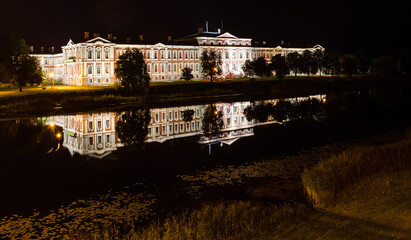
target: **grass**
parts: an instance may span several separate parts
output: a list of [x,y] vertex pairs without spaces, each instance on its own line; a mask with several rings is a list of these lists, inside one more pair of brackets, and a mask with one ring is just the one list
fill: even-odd
[[220,239],[233,239],[242,240],[255,239],[262,236],[269,235],[274,227],[281,224],[285,224],[289,221],[297,216],[302,217],[308,214],[309,209],[301,204],[287,204],[280,206],[271,205],[265,206],[254,204],[250,202],[239,201],[226,204],[222,203],[215,205],[207,205],[200,209],[190,213],[186,212],[178,216],[174,216],[167,219],[162,223],[157,222],[140,231],[134,233],[130,239],[139,239],[143,240],[147,239],[170,240],[199,239],[197,240]]
[[315,206],[324,207],[334,204],[345,195],[351,192],[350,186],[352,186],[366,178],[382,172],[397,171],[411,166],[411,140],[410,139],[390,144],[382,146],[364,147],[355,147],[347,150],[339,155],[333,156],[307,171],[302,176],[303,184],[308,196]]

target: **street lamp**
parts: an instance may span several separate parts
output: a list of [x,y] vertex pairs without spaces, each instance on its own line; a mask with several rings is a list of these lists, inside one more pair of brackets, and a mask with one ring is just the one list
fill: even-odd
[[52,83],[53,88],[54,86],[54,73],[52,72],[50,73],[49,74],[50,79],[51,77]]

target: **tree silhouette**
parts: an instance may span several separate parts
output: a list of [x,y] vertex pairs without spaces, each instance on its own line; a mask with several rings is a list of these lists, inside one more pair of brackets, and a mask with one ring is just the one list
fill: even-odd
[[245,63],[242,68],[243,71],[246,76],[251,78],[252,77],[255,75],[253,63],[253,61],[250,61],[248,58],[245,62]]
[[14,69],[14,73],[11,82],[13,85],[18,87],[20,92],[22,91],[22,87],[28,84],[34,85],[35,84],[41,84],[44,78],[42,70],[36,58],[28,55],[22,55],[15,57],[13,63]]
[[186,67],[181,70],[182,74],[181,72],[181,76],[180,80],[181,79],[188,81],[194,78],[193,74],[192,73],[192,69],[188,67]]
[[193,119],[194,114],[194,110],[190,109],[186,109],[188,110],[184,110],[182,113],[182,117],[183,121],[187,122],[191,122]]
[[296,52],[291,52],[293,53],[289,53],[286,57],[286,61],[288,65],[293,71],[295,76],[297,76],[298,71],[301,66],[301,55]]
[[221,58],[221,54],[216,52],[216,51],[211,50],[209,51],[203,51],[203,52],[200,58],[201,64],[204,74],[208,77],[210,77],[210,82],[212,83],[215,76],[221,75],[222,71],[221,66],[222,63]]
[[150,77],[147,71],[147,67],[142,54],[139,50],[135,49],[131,50],[127,49],[125,53],[121,55],[116,63],[115,76],[121,80],[121,85],[128,89],[135,89],[141,86],[148,86],[150,82]]
[[255,73],[255,74],[261,78],[264,76],[271,76],[271,72],[272,74],[270,67],[267,63],[267,62],[264,57],[259,57],[253,61],[253,69]]
[[275,71],[275,75],[280,79],[282,79],[284,76],[289,74],[289,68],[284,57],[279,54],[277,54],[271,58],[271,69]]

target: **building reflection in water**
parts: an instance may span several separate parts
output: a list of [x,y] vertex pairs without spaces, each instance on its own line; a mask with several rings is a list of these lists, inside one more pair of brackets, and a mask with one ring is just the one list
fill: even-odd
[[[242,137],[246,137],[254,135],[254,127],[261,125],[276,123],[271,117],[265,122],[258,122],[254,120],[248,121],[244,113],[244,109],[251,105],[265,104],[270,103],[274,105],[280,100],[278,99],[251,102],[215,103],[216,109],[222,113],[223,125],[219,133],[207,136],[203,134],[202,128],[204,112],[208,105],[202,105],[184,106],[164,108],[154,108],[150,109],[151,120],[148,125],[148,132],[145,142],[150,143],[156,142],[161,143],[174,139],[198,136],[198,144],[205,144],[209,145],[217,143],[230,145]],[[72,155],[75,153],[97,158],[103,158],[119,148],[124,146],[116,131],[116,125],[117,121],[121,121],[121,115],[114,112],[107,112],[103,113],[92,113],[86,114],[48,117],[46,121],[46,125],[54,124],[63,128],[63,147],[67,148]],[[283,99],[293,103],[313,98],[323,101],[326,95],[314,95],[314,96]],[[189,109],[194,110],[191,121],[183,121],[183,112]]]

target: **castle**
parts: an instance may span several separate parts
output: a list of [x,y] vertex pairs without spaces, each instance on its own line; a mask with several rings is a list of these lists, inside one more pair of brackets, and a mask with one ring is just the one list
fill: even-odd
[[147,65],[147,69],[152,81],[171,81],[180,79],[182,69],[186,67],[191,68],[195,79],[204,78],[201,69],[200,57],[203,51],[215,50],[221,54],[222,64],[222,71],[221,78],[233,78],[243,76],[242,67],[246,60],[251,60],[262,56],[269,62],[271,57],[278,54],[285,56],[289,53],[294,52],[301,53],[306,50],[314,51],[318,49],[324,51],[323,47],[319,45],[309,48],[286,48],[279,46],[270,46],[265,42],[252,44],[252,38],[239,38],[227,32],[209,32],[199,28],[197,33],[183,38],[172,40],[170,36],[164,43],[152,43],[145,41],[143,35],[139,35],[135,40],[128,38],[121,40],[111,34],[104,38],[97,34],[91,37],[89,32],[84,32],[84,39],[76,42],[70,39],[66,45],[61,47],[62,53],[54,53],[54,47],[50,53],[46,53],[30,54],[37,58],[48,78],[52,77],[53,81],[68,85],[86,86],[111,85],[119,81],[114,75],[115,64],[118,58],[128,49],[137,49],[142,52]]

